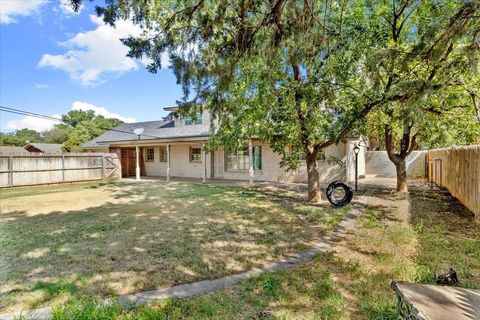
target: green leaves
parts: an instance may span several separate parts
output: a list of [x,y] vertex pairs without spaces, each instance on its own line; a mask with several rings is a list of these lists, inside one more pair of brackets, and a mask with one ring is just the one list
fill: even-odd
[[[296,151],[288,154],[298,155],[312,148],[320,149],[344,139],[371,112],[386,105],[404,122],[410,123],[424,118],[422,109],[438,92],[450,87],[452,83],[467,83],[478,70],[478,38],[479,22],[475,15],[480,9],[478,1],[397,0],[393,1],[361,0],[328,1],[324,0],[293,1],[277,0],[272,1],[248,0],[218,1],[188,0],[184,1],[160,0],[150,2],[133,0],[129,1],[106,1],[106,7],[98,10],[107,22],[113,23],[120,19],[131,19],[145,29],[144,36],[122,40],[130,49],[130,57],[150,57],[149,71],[154,72],[161,67],[161,53],[168,53],[178,82],[183,87],[184,97],[177,103],[186,109],[208,108],[217,120],[211,144],[220,143],[230,146],[239,146],[246,137],[254,136],[271,144],[275,151],[282,153],[287,147]],[[295,163],[289,155],[288,167],[295,167]],[[376,117],[384,124],[385,117]]]
[[117,126],[123,122],[120,120],[97,115],[93,111],[73,110],[62,116],[63,123],[55,125],[52,129],[41,132],[41,133],[34,130],[24,129],[18,130],[13,133],[4,134],[0,132],[0,145],[7,145],[24,146],[28,141],[34,143],[53,143],[64,144],[64,151],[73,152],[82,151],[81,145],[90,140]]

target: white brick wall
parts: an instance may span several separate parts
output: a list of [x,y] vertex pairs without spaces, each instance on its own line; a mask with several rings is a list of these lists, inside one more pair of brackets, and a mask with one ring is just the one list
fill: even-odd
[[[389,159],[386,151],[368,151],[366,154],[366,175],[370,175],[384,177],[396,177],[396,172],[394,164]],[[409,177],[425,177],[425,159],[426,151],[414,151],[407,159],[407,173]]]

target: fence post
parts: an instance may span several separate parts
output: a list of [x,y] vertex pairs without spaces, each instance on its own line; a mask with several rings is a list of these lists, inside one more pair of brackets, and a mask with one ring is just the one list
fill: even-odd
[[9,183],[10,187],[13,187],[13,156],[10,156],[9,159]]
[[65,183],[65,157],[66,156],[62,155],[62,183]]
[[102,179],[105,179],[105,154],[102,154]]

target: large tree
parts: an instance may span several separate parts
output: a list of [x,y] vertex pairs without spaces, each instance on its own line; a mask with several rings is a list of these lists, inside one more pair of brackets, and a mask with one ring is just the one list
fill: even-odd
[[[424,146],[434,145],[435,134],[439,134],[443,130],[443,137],[449,136],[449,140],[457,142],[472,141],[479,125],[475,118],[476,99],[480,82],[478,80],[480,43],[479,2],[454,2],[433,3],[403,0],[392,2],[383,12],[378,28],[384,34],[385,56],[380,59],[372,59],[377,65],[372,69],[371,78],[382,81],[393,90],[402,94],[404,98],[394,102],[387,102],[370,117],[370,121],[380,125],[385,148],[397,171],[397,192],[407,192],[407,176],[406,159],[418,145],[420,137]],[[462,129],[464,136],[454,135]],[[417,33],[420,37],[411,37]]]
[[70,152],[82,151],[81,145],[86,142],[104,133],[104,132],[117,126],[123,122],[120,120],[112,118],[105,118],[104,116],[95,114],[95,112],[91,110],[86,111],[80,110],[73,110],[62,116],[63,123],[56,125],[55,127],[60,133],[65,135],[67,138],[64,142],[64,150]]
[[400,104],[393,107],[388,105],[378,108],[368,115],[366,130],[372,138],[380,143],[380,149],[386,150],[390,159],[394,163],[397,173],[397,192],[407,192],[407,172],[406,159],[415,149],[438,148],[475,143],[480,137],[480,121],[476,116],[476,110],[469,93],[462,90],[456,89],[437,93],[422,100],[419,105]]
[[22,129],[9,133],[0,133],[0,145],[20,146],[24,146],[30,142],[42,142],[43,140],[41,133],[37,132],[37,131],[25,128],[26,129]]
[[[131,19],[146,31],[141,37],[124,39],[124,43],[130,47],[130,56],[138,58],[148,57],[152,63],[147,68],[154,73],[161,67],[163,53],[168,53],[178,82],[183,86],[184,96],[179,105],[192,109],[208,107],[218,120],[219,129],[212,140],[221,142],[231,148],[237,147],[249,137],[256,136],[272,145],[273,149],[283,155],[283,164],[291,168],[297,167],[302,152],[306,155],[309,200],[314,202],[320,199],[317,155],[322,149],[345,138],[358,120],[363,118],[376,107],[395,102],[410,101],[421,96],[426,89],[435,87],[433,83],[440,71],[435,67],[442,58],[444,47],[457,40],[467,27],[479,6],[477,2],[465,2],[461,5],[450,1],[415,1],[305,0],[301,1],[285,0],[233,0],[228,2],[195,0],[177,1],[162,0],[156,1],[132,0],[128,1],[106,1],[106,6],[96,8],[107,23],[113,24],[120,19]],[[401,65],[409,65],[412,69],[417,62],[420,67],[407,75]],[[424,78],[426,72],[431,72],[431,77]],[[72,0],[77,6],[82,0]]]

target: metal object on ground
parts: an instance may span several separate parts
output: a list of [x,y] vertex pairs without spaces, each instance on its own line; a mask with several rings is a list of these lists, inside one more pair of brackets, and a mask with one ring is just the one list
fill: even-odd
[[397,305],[398,319],[409,320],[417,319],[420,320],[467,320],[480,319],[480,290],[443,286],[420,284],[400,281],[398,282],[392,282],[391,286],[397,296]]
[[[352,201],[353,195],[352,189],[346,184],[341,181],[334,181],[327,187],[326,194],[327,198],[331,204],[335,206],[336,207],[341,207],[346,205]],[[343,193],[343,197],[339,198],[337,198],[336,191],[338,191],[340,188]]]
[[436,283],[440,285],[444,285],[453,286],[457,285],[459,283],[458,278],[456,271],[452,268],[450,268],[448,273],[437,276]]

